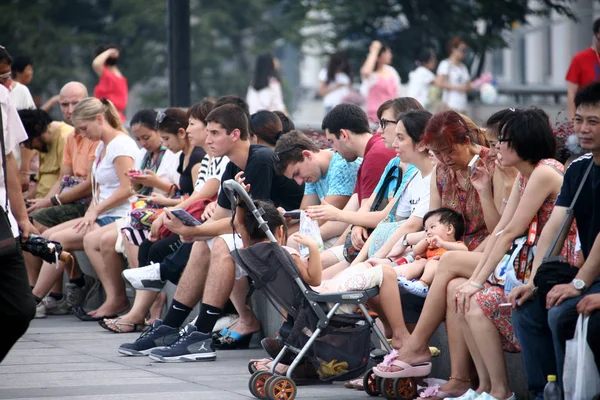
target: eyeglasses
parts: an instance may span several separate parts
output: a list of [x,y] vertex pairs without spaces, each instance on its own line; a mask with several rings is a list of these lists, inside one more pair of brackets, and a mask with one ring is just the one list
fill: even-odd
[[397,124],[398,122],[399,121],[392,120],[388,120],[384,118],[381,118],[379,124],[382,130],[385,130],[387,124],[389,123],[393,124]]

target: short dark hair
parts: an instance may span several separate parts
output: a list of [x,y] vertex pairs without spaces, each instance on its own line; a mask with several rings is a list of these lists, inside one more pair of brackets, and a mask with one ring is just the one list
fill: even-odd
[[328,130],[339,139],[340,137],[340,130],[345,129],[357,134],[370,133],[369,122],[366,114],[362,108],[353,104],[339,104],[327,113],[322,122],[322,131]]
[[28,65],[32,65],[33,67],[33,63],[30,57],[26,56],[18,56],[13,59],[11,66],[11,70],[14,78],[15,77],[17,73],[22,73]]
[[136,112],[132,118],[130,122],[130,126],[138,124],[142,125],[148,129],[152,130],[156,130],[156,125],[157,111],[153,109],[141,109]]
[[187,112],[180,108],[172,107],[165,110],[164,113],[166,116],[160,123],[156,124],[156,130],[175,135],[178,133],[179,129],[183,129],[186,130],[188,124],[187,117]]
[[247,101],[243,98],[239,96],[235,95],[225,95],[218,98],[214,104],[214,108],[220,107],[226,104],[233,104],[241,108],[245,114],[248,119],[250,115],[249,108]]
[[283,133],[282,130],[282,123],[278,116],[273,112],[265,110],[261,110],[251,115],[249,122],[250,132],[265,142],[273,146],[275,146],[278,140]]
[[226,131],[229,136],[233,130],[238,129],[240,132],[240,140],[248,140],[249,134],[248,119],[243,109],[234,104],[226,104],[219,107],[215,107],[208,115],[205,120],[207,124],[211,122],[219,123]]
[[600,31],[600,17],[593,22],[593,32],[594,34],[598,34]]
[[18,111],[19,116],[23,125],[28,136],[28,142],[30,143],[33,139],[38,138],[47,131],[49,125],[52,121],[51,117],[46,111],[39,109],[24,109]]
[[214,109],[215,105],[215,101],[210,98],[204,98],[201,102],[194,104],[188,108],[187,114],[187,118],[193,118],[202,122],[206,125],[206,118],[210,112]]
[[[272,233],[282,225],[284,228],[284,236],[287,240],[287,225],[284,218],[271,201],[253,200],[254,206],[258,209],[263,209],[264,213],[262,216]],[[248,206],[242,199],[237,203],[237,207],[244,210],[244,225],[249,237],[255,244],[264,241],[267,237],[265,233],[252,213],[248,212]],[[232,217],[232,224],[235,217],[235,213]]]
[[0,45],[0,63],[5,63],[9,65],[12,65],[12,58],[9,53],[7,49],[3,46]]
[[596,81],[586,86],[579,90],[575,96],[574,102],[576,107],[577,108],[581,106],[599,106],[600,100],[600,81]]
[[306,150],[316,153],[320,151],[318,146],[302,132],[295,130],[285,135],[281,136],[276,145],[274,159],[274,169],[277,174],[282,175],[290,164],[302,162],[304,159],[302,152]]
[[500,123],[498,126],[498,139],[500,142],[506,140],[509,146],[515,150],[520,158],[535,165],[542,159],[551,158],[555,157],[557,148],[556,139],[552,129],[548,122],[538,109],[530,108],[517,108],[510,111]]
[[295,130],[295,125],[293,121],[284,113],[281,111],[274,111],[274,113],[278,116],[281,121],[282,125],[282,131],[284,134],[289,132],[293,130]]
[[411,97],[401,97],[389,100],[388,100],[381,104],[377,111],[377,118],[380,119],[382,118],[382,114],[388,109],[393,109],[395,117],[402,113],[410,111],[418,111],[425,110],[418,100]]
[[439,216],[440,223],[453,226],[455,231],[455,240],[461,240],[465,233],[465,221],[464,217],[461,213],[449,208],[443,207],[427,212],[423,218],[423,226],[425,226],[426,221],[433,216]]

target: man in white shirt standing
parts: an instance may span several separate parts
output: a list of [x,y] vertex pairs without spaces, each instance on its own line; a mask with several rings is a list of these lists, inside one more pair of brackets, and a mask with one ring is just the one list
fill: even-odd
[[[0,205],[2,213],[6,213],[10,224],[13,238],[18,238],[20,229],[22,238],[28,238],[30,234],[38,232],[29,221],[21,191],[17,164],[12,151],[23,141],[27,139],[27,135],[21,123],[15,107],[12,105],[7,87],[0,85],[0,102],[2,126],[1,132],[3,144],[1,150],[5,156],[0,158]],[[29,285],[19,241],[11,252],[5,246],[0,246],[0,311],[0,317],[6,328],[4,339],[0,343],[0,361],[2,361],[15,342],[23,335],[35,313],[35,306]]]

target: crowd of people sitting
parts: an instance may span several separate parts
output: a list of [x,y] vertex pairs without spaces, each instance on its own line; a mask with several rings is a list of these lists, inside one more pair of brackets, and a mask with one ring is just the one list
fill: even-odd
[[[222,182],[235,178],[264,211],[270,227],[294,259],[304,281],[320,293],[380,287],[380,294],[368,303],[378,315],[394,351],[374,371],[384,377],[424,376],[431,370],[429,340],[443,321],[447,330],[451,364],[449,381],[428,395],[432,398],[515,398],[509,384],[503,352],[522,352],[529,389],[540,399],[548,375],[562,376],[565,342],[572,337],[578,314],[591,315],[589,344],[600,362],[597,336],[600,295],[600,83],[593,83],[577,92],[573,129],[580,145],[569,153],[559,146],[548,115],[539,108],[507,108],[492,115],[483,129],[455,110],[431,114],[416,100],[407,96],[386,101],[375,110],[379,128],[372,133],[366,111],[353,104],[340,104],[330,109],[321,124],[331,148],[320,148],[311,135],[297,130],[285,113],[249,109],[245,100],[234,95],[204,100],[186,109],[139,110],[130,121],[130,132],[122,125],[122,116],[109,99],[89,97],[83,84],[71,81],[62,88],[58,100],[65,121],[54,121],[42,109],[18,111],[28,138],[20,146],[40,153],[35,187],[28,189],[27,212],[42,237],[59,243],[66,252],[86,255],[98,278],[83,273],[76,260],[51,262],[25,252],[29,282],[36,302],[36,318],[72,313],[82,321],[97,321],[102,328],[117,333],[144,331],[136,341],[122,344],[117,351],[126,356],[148,356],[158,362],[215,360],[218,350],[245,348],[262,326],[246,300],[249,284],[246,272],[233,261],[230,251],[264,241],[265,236],[241,204],[233,214],[231,201],[221,189]],[[538,275],[547,275],[549,254],[578,269],[553,287],[543,286]],[[284,211],[301,210],[318,224],[323,246],[299,230],[298,220],[283,216]],[[272,356],[285,340],[291,321],[286,320],[276,338],[262,340]],[[102,286],[105,301],[95,309],[86,309],[86,301]],[[178,286],[163,318],[166,281]],[[233,308],[238,318],[223,328],[218,321]],[[561,226],[574,199],[573,219],[561,236]],[[179,218],[181,208],[199,221],[195,226]],[[133,305],[126,294],[126,283],[137,289]],[[186,324],[196,304],[201,305],[193,323]],[[270,360],[257,360],[255,368],[268,368]],[[351,306],[337,312],[355,312]]]

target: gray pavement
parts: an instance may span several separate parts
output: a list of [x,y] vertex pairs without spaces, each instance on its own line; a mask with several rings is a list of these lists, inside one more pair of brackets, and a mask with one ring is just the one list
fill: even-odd
[[[253,398],[248,390],[249,375],[247,365],[249,358],[264,358],[264,352],[255,346],[248,350],[226,351],[219,352],[217,361],[201,363],[174,363],[164,364],[152,362],[146,357],[127,357],[119,355],[116,350],[119,344],[134,340],[140,334],[115,334],[105,331],[95,323],[78,321],[74,316],[52,316],[45,319],[32,321],[29,330],[14,347],[0,366],[0,399],[66,399],[71,400],[88,399],[92,400],[137,399],[153,400],[182,399],[206,400],[217,399],[244,399]],[[368,399],[366,393],[344,388],[339,381],[332,385],[308,386],[299,386],[297,399]]]

